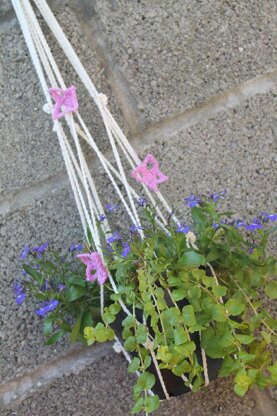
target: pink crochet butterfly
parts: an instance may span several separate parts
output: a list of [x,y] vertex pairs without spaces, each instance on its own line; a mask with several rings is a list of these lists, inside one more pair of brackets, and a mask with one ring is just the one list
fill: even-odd
[[157,185],[164,182],[168,180],[168,176],[166,176],[159,170],[159,166],[158,162],[152,154],[148,154],[140,166],[137,167],[132,173],[132,177],[138,181],[138,182],[143,183],[150,189],[158,193],[158,189]]
[[107,270],[103,262],[101,255],[97,252],[92,252],[94,253],[89,253],[77,255],[78,258],[87,266],[86,271],[86,280],[89,281],[93,281],[97,280],[100,285],[104,284],[108,276]]
[[65,115],[67,113],[72,112],[76,112],[78,109],[78,103],[75,86],[72,86],[64,90],[59,88],[49,88],[49,91],[52,97],[55,101],[54,110],[53,108],[52,116],[53,120],[59,119]]

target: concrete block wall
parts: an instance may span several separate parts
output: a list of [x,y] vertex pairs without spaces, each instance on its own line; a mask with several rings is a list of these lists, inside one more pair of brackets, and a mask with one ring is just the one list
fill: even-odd
[[[50,4],[98,89],[109,97],[110,108],[141,157],[151,150],[171,179],[161,188],[177,211],[183,211],[183,198],[191,193],[228,189],[230,199],[225,202],[240,213],[252,216],[262,210],[276,211],[276,149],[277,36],[276,29],[277,6],[274,0],[234,1],[214,1],[160,0],[156,1],[98,0],[51,0]],[[50,241],[58,248],[82,240],[81,227],[57,142],[48,116],[41,111],[44,100],[19,27],[8,0],[0,4],[0,47],[1,51],[0,80],[1,99],[0,104],[0,253],[1,275],[0,302],[0,414],[4,416],[91,415],[127,415],[132,405],[132,377],[127,375],[125,359],[113,352],[111,345],[83,348],[72,346],[65,340],[51,348],[43,346],[41,322],[34,314],[31,306],[16,307],[12,292],[12,282],[20,272],[18,259],[21,248],[27,243],[34,244]],[[196,396],[191,393],[164,403],[156,415],[210,415],[274,416],[276,407],[276,392],[254,390],[241,400],[234,395],[229,380],[218,380]],[[68,84],[77,84],[82,113],[104,153],[110,154],[103,127],[94,106],[43,22],[41,23]],[[95,157],[85,149],[105,202],[113,200],[115,196]]]

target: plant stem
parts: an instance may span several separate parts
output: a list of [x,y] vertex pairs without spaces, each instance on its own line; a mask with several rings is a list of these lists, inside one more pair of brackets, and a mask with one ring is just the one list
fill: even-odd
[[[236,280],[234,279],[233,279],[237,287],[238,287],[241,292],[245,297],[250,306],[254,312],[255,315],[258,315],[258,313],[251,301],[249,297],[245,292],[240,286]],[[275,335],[277,335],[277,333],[271,328],[270,327],[264,320],[264,319],[261,318],[261,322],[265,325],[270,332],[271,333]]]

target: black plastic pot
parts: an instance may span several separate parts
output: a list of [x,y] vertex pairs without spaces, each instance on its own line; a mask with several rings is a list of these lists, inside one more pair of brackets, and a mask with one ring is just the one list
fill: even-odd
[[[183,384],[184,382],[181,377],[175,376],[170,370],[164,369],[160,369],[167,390],[170,397],[177,396],[184,394],[191,391],[191,389]],[[207,356],[207,364],[209,379],[211,381],[217,378],[220,367],[221,367],[222,361],[221,359],[212,359]],[[153,393],[158,395],[161,400],[166,398],[165,396],[154,365],[153,362],[147,370],[155,376],[156,382],[152,389]],[[117,318],[113,324],[111,325],[120,341],[124,342],[122,335],[123,325],[122,327],[121,323],[126,316],[124,312],[120,312],[117,316]],[[202,364],[202,359],[200,342],[199,333],[191,333],[191,339],[196,345],[196,353],[198,361]],[[129,353],[133,358],[137,355],[134,353]],[[141,316],[137,315],[137,319],[141,321]]]

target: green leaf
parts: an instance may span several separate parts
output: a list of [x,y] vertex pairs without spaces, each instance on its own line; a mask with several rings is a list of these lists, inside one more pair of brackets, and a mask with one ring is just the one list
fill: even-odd
[[194,308],[192,305],[186,305],[188,306],[184,306],[183,310],[182,308],[182,313],[184,320],[185,325],[189,326],[193,326],[197,325]]
[[238,339],[241,344],[243,344],[247,345],[254,341],[255,339],[255,337],[254,336],[246,335],[236,334],[236,339]]
[[82,315],[80,315],[78,319],[76,321],[71,331],[70,338],[71,343],[73,343],[77,342],[80,334],[80,331],[82,319]]
[[139,325],[136,331],[136,338],[138,343],[140,344],[144,344],[146,342],[148,333],[148,330],[146,326],[141,324],[142,325]]
[[125,328],[131,328],[133,327],[135,322],[135,318],[132,316],[127,316],[122,322],[122,326]]
[[158,396],[156,395],[152,396],[147,396],[145,399],[145,411],[149,414],[158,409],[160,404],[160,401]]
[[171,295],[173,299],[173,300],[178,301],[182,300],[186,297],[187,291],[186,289],[174,289],[171,293]]
[[150,366],[152,361],[150,356],[149,355],[145,358],[144,363],[144,369],[146,369]]
[[219,372],[219,377],[227,377],[238,369],[240,368],[240,363],[235,360],[233,360],[230,356],[226,356],[223,361],[222,365]]
[[101,323],[99,322],[94,329],[94,335],[96,339],[96,341],[101,342],[105,342],[108,340],[113,340],[114,338],[114,333],[112,329],[108,327],[106,327]]
[[181,376],[185,373],[188,373],[191,369],[191,365],[189,364],[187,360],[183,360],[181,363],[173,367],[172,371],[174,375]]
[[238,384],[235,384],[234,386],[234,390],[236,394],[240,397],[243,397],[246,392],[248,391],[248,387],[245,387]]
[[249,388],[253,383],[253,379],[246,374],[245,375],[243,370],[240,374],[240,372],[238,373],[237,374],[235,378],[235,392],[240,396],[245,394]]
[[187,357],[191,356],[192,353],[196,350],[196,346],[194,342],[192,341],[188,341],[190,342],[187,342],[180,347],[179,346],[179,350],[177,346],[176,350],[181,352],[183,356],[183,357]]
[[144,400],[141,396],[141,399],[140,397],[134,406],[131,411],[131,414],[135,414],[140,412],[140,411],[144,409]]
[[84,287],[86,287],[86,282],[84,278],[79,276],[79,275],[70,274],[67,278],[66,281],[67,286],[74,285]]
[[52,326],[53,322],[51,317],[47,317],[44,321],[44,333],[46,336],[50,335],[50,334],[52,331]]
[[277,282],[275,281],[270,281],[265,287],[265,292],[268,297],[272,299],[276,299],[277,297]]
[[271,376],[271,381],[273,385],[277,385],[277,360],[273,365],[268,367],[269,372],[270,370]]
[[206,215],[203,211],[202,208],[198,207],[192,207],[191,210],[192,217],[195,222],[201,226],[205,226],[207,224],[208,220],[208,219]]
[[117,303],[113,303],[115,304],[111,304],[109,307],[109,310],[111,314],[116,315],[118,314],[121,309],[120,305]]
[[137,342],[135,337],[133,336],[130,337],[124,342],[124,346],[127,351],[132,351],[136,350],[137,346]]
[[215,279],[212,277],[211,277],[204,275],[203,277],[202,275],[202,280],[203,284],[207,287],[213,287],[215,284]]
[[67,292],[67,300],[68,302],[72,302],[78,299],[84,295],[86,292],[87,294],[87,289],[80,286],[75,285],[71,285],[73,286],[70,286]]
[[35,269],[26,264],[24,264],[23,267],[24,271],[34,279],[39,282],[41,282],[42,278],[41,274]]
[[155,382],[155,377],[154,375],[146,371],[140,375],[137,380],[137,384],[144,390],[148,390],[152,388],[154,386]]
[[168,346],[163,345],[158,348],[157,357],[157,359],[163,362],[163,363],[167,363],[171,360],[172,356],[172,354],[169,350]]
[[261,331],[261,334],[268,345],[269,344],[271,343],[271,334],[265,331]]
[[212,315],[212,319],[217,322],[225,322],[227,319],[226,312],[224,306],[220,304],[215,304],[217,305],[212,306],[211,311]]
[[49,337],[45,343],[45,345],[51,345],[55,343],[59,340],[65,335],[66,331],[63,329],[58,330],[54,335],[53,334],[50,338]]
[[140,365],[140,359],[138,357],[134,357],[131,362],[128,366],[128,372],[130,373],[134,373],[139,369]]
[[201,289],[197,286],[196,286],[192,287],[192,288],[188,290],[188,294],[189,298],[194,299],[199,299],[201,296]]
[[178,266],[194,266],[198,267],[206,264],[206,261],[204,256],[196,252],[191,250],[184,253],[180,259],[179,258]]
[[226,295],[227,289],[225,286],[217,285],[212,288],[212,291],[216,297],[221,297]]
[[236,298],[232,298],[227,301],[225,305],[227,313],[234,316],[241,314],[245,309],[245,305],[241,300]]
[[162,316],[164,316],[168,321],[170,325],[174,325],[175,327],[178,323],[180,318],[180,313],[179,309],[175,307],[172,307],[162,312]]
[[104,311],[103,318],[104,322],[108,324],[113,323],[115,321],[116,317],[116,316],[108,311],[106,311],[105,313]]
[[183,327],[179,327],[174,330],[174,337],[175,345],[180,345],[188,341],[188,335]]

